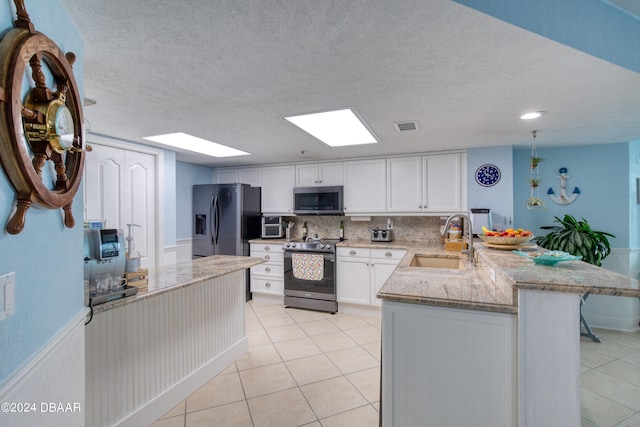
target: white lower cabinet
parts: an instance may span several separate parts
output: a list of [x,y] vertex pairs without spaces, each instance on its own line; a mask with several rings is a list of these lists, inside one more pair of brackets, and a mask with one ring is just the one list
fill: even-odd
[[382,382],[381,411],[382,427],[445,426],[475,426],[510,427],[518,425],[517,408],[517,319],[515,314],[500,313],[384,301],[382,309]]
[[379,290],[393,272],[406,252],[406,250],[374,249],[346,247],[338,247],[337,252],[337,296],[338,302],[380,306],[381,302],[376,296]]
[[250,243],[250,256],[263,259],[265,262],[250,268],[251,292],[276,295],[284,295],[284,267],[283,250],[281,245],[277,244]]

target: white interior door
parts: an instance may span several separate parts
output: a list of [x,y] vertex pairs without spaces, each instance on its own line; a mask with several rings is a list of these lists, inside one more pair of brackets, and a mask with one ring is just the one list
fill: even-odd
[[156,241],[156,170],[155,155],[100,145],[92,143],[93,151],[87,152],[84,172],[85,210],[85,219],[105,219],[107,228],[122,228],[127,236],[129,223],[141,225],[133,230],[136,249],[141,255],[141,264],[143,268],[152,268],[157,266]]

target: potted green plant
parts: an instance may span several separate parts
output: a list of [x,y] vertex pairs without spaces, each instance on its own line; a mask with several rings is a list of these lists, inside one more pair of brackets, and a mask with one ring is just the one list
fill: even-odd
[[534,170],[539,164],[539,163],[543,161],[545,159],[535,156],[531,156],[530,159],[530,164],[531,170]]
[[597,266],[601,266],[602,262],[609,254],[611,250],[607,236],[615,238],[614,235],[606,232],[593,230],[587,221],[583,217],[581,221],[570,215],[565,215],[563,219],[556,217],[554,221],[560,224],[556,226],[541,226],[542,229],[553,230],[545,236],[540,236],[535,239],[538,245],[546,249],[563,251],[576,256],[581,256],[584,261]]

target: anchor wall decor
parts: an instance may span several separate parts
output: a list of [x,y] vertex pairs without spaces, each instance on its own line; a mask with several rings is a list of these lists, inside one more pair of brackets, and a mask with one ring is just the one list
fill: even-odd
[[568,169],[564,167],[559,169],[559,174],[557,177],[560,181],[560,195],[555,195],[555,193],[551,187],[548,189],[547,193],[554,202],[561,205],[567,205],[575,201],[580,193],[579,187],[575,187],[571,195],[568,194],[566,188],[566,182],[570,177],[567,173]]

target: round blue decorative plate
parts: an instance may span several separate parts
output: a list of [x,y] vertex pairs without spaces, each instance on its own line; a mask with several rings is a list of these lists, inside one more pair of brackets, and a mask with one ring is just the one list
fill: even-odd
[[492,164],[484,164],[477,168],[475,175],[475,179],[478,184],[485,187],[489,187],[493,186],[499,182],[501,175],[501,173],[498,167]]
[[575,256],[565,252],[556,250],[544,252],[545,253],[535,252],[525,252],[514,250],[513,252],[519,255],[532,260],[536,264],[551,266],[558,264],[559,262],[563,262],[574,261],[582,259],[582,256]]

